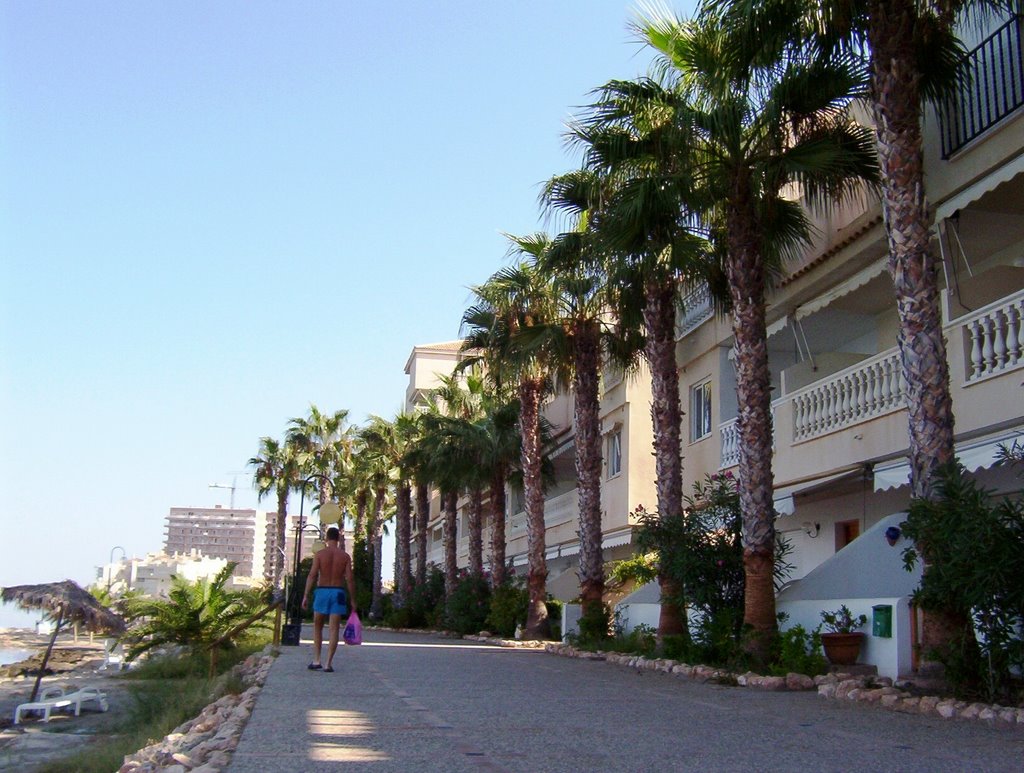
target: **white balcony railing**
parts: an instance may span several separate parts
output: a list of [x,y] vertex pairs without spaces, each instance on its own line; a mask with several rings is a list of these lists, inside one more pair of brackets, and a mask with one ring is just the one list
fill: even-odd
[[[740,464],[740,437],[738,428],[737,419],[734,418],[720,425],[719,429],[721,444],[720,470]],[[778,402],[772,402],[772,444],[774,450],[775,442],[775,415]]]
[[836,373],[828,379],[787,396],[793,403],[794,429],[793,442],[805,440],[832,432],[869,419],[902,409],[906,404],[906,392],[898,350],[894,348]]
[[[544,516],[545,526],[548,528],[568,522],[578,517],[578,492],[576,488],[544,501]],[[519,511],[509,518],[509,527],[514,530],[526,529],[527,515],[525,511]]]
[[724,469],[730,467],[737,465],[739,462],[740,439],[736,418],[720,425],[719,429],[721,445],[720,459],[720,467]]
[[[820,381],[785,396],[773,404],[773,408],[783,401],[792,402],[793,424],[793,443],[808,440],[906,408],[906,389],[898,349],[892,348],[835,373]],[[1024,291],[1020,291],[955,321],[944,329],[948,341],[962,340],[967,385],[1015,370],[1024,369]],[[721,468],[731,467],[739,463],[740,441],[735,419],[719,425],[721,448]],[[949,356],[958,349],[953,347],[947,349]]]
[[682,312],[677,316],[676,327],[676,337],[680,338],[712,316],[712,309],[710,289],[707,283],[700,283],[689,290],[682,298]]
[[1024,292],[984,308],[958,321],[964,332],[968,344],[969,358],[966,381],[970,383],[1019,367],[1024,367]]

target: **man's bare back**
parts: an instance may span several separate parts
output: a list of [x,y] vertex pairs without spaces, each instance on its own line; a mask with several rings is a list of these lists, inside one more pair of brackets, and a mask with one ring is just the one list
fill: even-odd
[[317,586],[344,587],[346,583],[348,571],[351,564],[351,557],[339,547],[329,545],[315,554],[311,573],[315,575]]

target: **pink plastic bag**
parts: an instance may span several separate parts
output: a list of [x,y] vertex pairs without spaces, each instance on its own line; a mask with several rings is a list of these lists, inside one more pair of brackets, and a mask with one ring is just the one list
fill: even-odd
[[349,617],[343,632],[343,640],[346,645],[360,645],[362,642],[362,624],[357,614],[354,610]]

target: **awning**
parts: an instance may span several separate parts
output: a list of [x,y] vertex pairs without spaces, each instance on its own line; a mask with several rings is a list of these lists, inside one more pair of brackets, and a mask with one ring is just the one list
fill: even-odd
[[936,208],[935,223],[940,223],[951,216],[956,212],[967,207],[972,203],[1002,184],[1009,181],[1019,174],[1024,173],[1024,153],[1011,161],[1001,166],[990,174],[952,196]]
[[522,566],[528,564],[528,558],[525,553],[514,557],[513,562],[513,566]]
[[546,552],[545,556],[545,560],[551,560],[558,557],[559,551],[557,547],[553,548],[549,548]]
[[834,483],[843,480],[863,479],[864,469],[861,465],[815,478],[802,481],[777,488],[773,493],[773,504],[778,516],[791,515],[796,511],[796,495],[804,495],[825,488]]
[[580,552],[580,547],[579,543],[573,543],[575,544],[567,545],[562,547],[560,553],[562,557],[575,555]]
[[[1011,446],[1014,441],[1024,439],[1024,434],[1020,431],[1012,431],[991,438],[960,443],[955,445],[955,455],[968,472],[974,472],[991,467],[997,461],[1000,447]],[[888,463],[874,466],[874,491],[888,490],[909,484],[910,464],[904,457]]]
[[887,271],[887,258],[882,258],[862,269],[830,290],[797,307],[794,313],[795,318],[799,320],[825,308],[836,300],[865,285],[873,279]]
[[632,529],[621,533],[605,537],[602,543],[602,549],[606,549],[623,545],[630,544],[632,537]]

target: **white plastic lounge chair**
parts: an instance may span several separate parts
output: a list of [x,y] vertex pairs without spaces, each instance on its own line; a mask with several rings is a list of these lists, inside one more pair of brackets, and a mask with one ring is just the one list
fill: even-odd
[[49,722],[52,712],[56,709],[74,708],[74,716],[79,716],[83,704],[95,702],[100,711],[106,712],[109,707],[105,694],[96,688],[87,686],[72,693],[64,693],[61,687],[51,687],[44,689],[38,701],[21,704],[15,709],[14,724],[20,724],[23,714],[30,712],[42,712],[44,722]]
[[99,670],[106,670],[112,668],[119,670],[123,670],[126,665],[124,658],[124,649],[122,644],[116,640],[108,640],[105,645],[104,650],[104,663]]
[[99,710],[103,712],[108,711],[109,707],[106,695],[97,688],[89,686],[84,686],[75,692],[64,695],[64,699],[73,702],[75,709],[75,716],[79,716],[83,704],[94,702]]
[[73,704],[65,696],[63,688],[56,686],[52,686],[42,689],[37,701],[20,704],[16,708],[14,716],[14,724],[19,724],[23,715],[32,712],[42,712],[44,721],[48,722],[52,711],[59,708],[64,708]]

